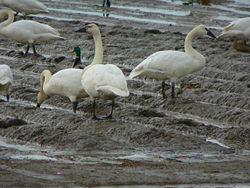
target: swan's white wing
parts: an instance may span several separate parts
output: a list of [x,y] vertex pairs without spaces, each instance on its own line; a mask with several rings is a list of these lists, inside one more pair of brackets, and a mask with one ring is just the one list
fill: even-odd
[[155,53],[151,55],[141,63],[133,70],[132,71],[129,77],[133,78],[140,75],[149,77],[161,80],[164,80],[168,78],[174,78],[172,77],[178,78],[185,74],[193,72],[195,70],[193,70],[196,65],[196,63],[191,56],[183,52],[168,50],[166,51],[160,51]]
[[40,2],[36,0],[4,0],[2,4],[5,6],[6,6],[17,12],[20,12],[24,14],[25,15],[29,14],[44,13],[48,13],[48,10],[46,6]]
[[224,32],[235,30],[243,31],[249,28],[250,26],[250,17],[245,17],[247,18],[242,18],[234,21],[229,25],[225,27]]
[[105,95],[109,95],[124,96],[124,97],[129,95],[129,91],[128,91],[126,79],[123,73],[117,66],[110,64],[105,65],[101,64],[96,64],[86,70],[82,77],[82,84],[87,93],[91,96],[98,97],[102,92],[104,96]]
[[68,68],[70,69],[65,69],[58,72],[53,75],[48,83],[44,88],[45,93],[48,95],[57,95],[69,97],[72,100],[76,100],[77,98],[81,98],[81,96],[83,96],[87,95],[84,90],[81,84],[81,78],[82,70],[80,69]]
[[22,20],[13,23],[5,27],[1,30],[1,34],[2,34],[6,37],[16,41],[24,43],[28,42],[31,43],[35,42],[39,42],[56,39],[63,39],[63,37],[60,37],[58,32],[55,29],[48,25],[39,23],[31,20]]

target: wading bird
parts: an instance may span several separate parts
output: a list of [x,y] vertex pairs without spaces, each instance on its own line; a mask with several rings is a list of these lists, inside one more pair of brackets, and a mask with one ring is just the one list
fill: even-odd
[[[77,32],[86,32],[92,35],[95,41],[95,56],[93,62],[83,70],[81,81],[83,87],[90,97],[92,101],[93,105],[93,115],[95,119],[101,119],[112,118],[115,98],[120,96],[123,97],[128,97],[129,93],[127,86],[127,82],[125,77],[123,73],[116,65],[110,64],[104,64],[106,65],[101,64],[103,59],[103,50],[101,36],[99,28],[96,24],[88,24],[87,26]],[[106,100],[112,100],[112,108],[110,114],[105,117],[101,117],[96,115],[96,99],[99,98]]]
[[247,18],[241,18],[233,22],[224,28],[224,30],[221,35],[219,35],[217,39],[220,40],[224,38],[229,38],[233,39],[233,47],[237,50],[246,52],[250,52],[250,46],[247,45],[247,42],[250,38],[250,17],[245,17]]
[[25,55],[24,53],[25,57],[28,53],[30,46],[32,46],[34,54],[38,55],[35,48],[35,44],[42,42],[46,42],[54,40],[64,40],[57,31],[49,25],[30,20],[22,20],[14,22],[13,23],[14,17],[14,16],[11,10],[0,10],[0,18],[2,18],[7,15],[8,19],[0,23],[0,35],[18,42],[22,43],[27,44]]
[[15,11],[16,13],[15,17],[20,12],[24,16],[31,14],[48,13],[50,13],[49,12],[46,6],[40,2],[36,0],[0,0],[0,5],[2,5],[11,9]]
[[4,64],[0,65],[0,91],[5,91],[6,95],[6,98],[8,102],[9,100],[10,89],[13,82],[13,77],[10,67],[7,65]]
[[131,79],[140,76],[144,76],[152,78],[159,80],[162,80],[162,94],[163,98],[166,98],[165,93],[165,80],[170,80],[172,89],[171,95],[173,99],[175,96],[175,84],[177,80],[187,75],[200,70],[205,66],[206,60],[204,56],[202,55],[192,47],[192,39],[197,36],[202,36],[206,34],[214,38],[217,38],[203,25],[199,25],[189,32],[185,40],[185,52],[175,51],[171,50],[159,51],[154,53],[148,57],[133,69],[129,76]]

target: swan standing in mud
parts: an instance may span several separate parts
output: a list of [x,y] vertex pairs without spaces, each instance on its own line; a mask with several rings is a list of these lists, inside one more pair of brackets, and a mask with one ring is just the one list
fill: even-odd
[[65,97],[68,97],[72,103],[73,112],[76,112],[78,102],[81,98],[88,97],[88,95],[83,88],[81,84],[81,80],[82,70],[80,69],[68,68],[70,69],[65,69],[58,72],[53,75],[51,73],[49,70],[45,70],[41,73],[40,80],[40,92],[38,93],[37,102],[37,107],[41,107],[40,106],[48,96],[52,96],[57,95]]
[[15,17],[19,12],[24,16],[31,14],[48,13],[50,13],[49,12],[46,6],[40,2],[36,0],[0,0],[0,5],[2,5],[11,9],[15,11],[16,13]]
[[172,89],[171,95],[173,99],[175,96],[174,88],[175,90],[175,84],[178,79],[183,77],[191,73],[196,72],[200,70],[205,66],[206,60],[204,56],[202,55],[192,47],[192,39],[197,36],[208,35],[214,38],[217,38],[203,25],[199,25],[189,32],[185,40],[185,52],[176,51],[170,50],[161,51],[154,53],[148,57],[137,66],[133,69],[129,76],[130,78],[134,78],[138,76],[144,76],[160,80],[162,80],[162,94],[163,98],[166,98],[165,93],[165,80],[170,80]]
[[[86,92],[90,97],[93,103],[93,114],[95,119],[112,118],[113,111],[115,98],[119,96],[123,97],[127,97],[129,95],[129,91],[128,91],[126,79],[123,73],[116,65],[108,64],[105,65],[101,64],[103,60],[103,50],[101,36],[100,31],[97,25],[93,24],[89,24],[84,28],[77,31],[80,32],[86,32],[92,35],[95,41],[95,56],[93,62],[83,70],[83,74],[81,80],[82,85]],[[105,117],[100,117],[96,115],[96,98],[100,98],[106,100],[112,100],[112,109],[110,114]]]
[[0,10],[0,18],[2,18],[7,15],[8,15],[8,19],[0,23],[0,34],[7,38],[14,40],[21,43],[27,44],[27,48],[25,53],[25,57],[27,55],[31,44],[34,54],[38,55],[35,48],[35,44],[42,42],[44,42],[54,40],[64,40],[56,30],[50,26],[46,24],[41,24],[41,23],[30,20],[22,20],[14,22],[13,23],[14,17],[14,16],[11,10]]
[[8,102],[9,100],[9,98],[10,88],[13,82],[13,77],[10,67],[8,65],[2,64],[4,65],[0,65],[0,91],[5,91],[6,93],[6,98]]
[[[250,45],[249,47],[246,43],[250,38],[250,17],[245,17],[247,18],[241,18],[237,20],[232,22],[232,23],[225,27],[223,33],[220,35],[219,35],[217,39],[220,40],[224,38],[232,38],[234,42],[233,43],[233,47],[237,50],[241,51],[250,52]],[[241,44],[237,42],[242,41],[243,43]]]

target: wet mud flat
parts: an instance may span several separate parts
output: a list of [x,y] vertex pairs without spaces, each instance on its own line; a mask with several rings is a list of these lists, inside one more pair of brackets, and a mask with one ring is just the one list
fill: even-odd
[[[193,46],[208,59],[206,66],[200,71],[181,79],[182,83],[198,83],[200,88],[186,89],[175,99],[170,98],[170,89],[167,93],[169,98],[162,99],[160,82],[152,79],[138,78],[128,81],[130,96],[126,98],[117,98],[114,113],[116,120],[107,120],[101,121],[92,119],[92,107],[90,99],[83,99],[79,104],[77,114],[72,113],[70,100],[56,96],[48,99],[40,107],[36,109],[36,98],[40,88],[40,73],[47,68],[53,73],[72,66],[74,56],[66,52],[76,46],[81,46],[83,55],[83,63],[87,65],[92,61],[94,54],[94,40],[87,35],[74,32],[88,22],[98,23],[102,34],[104,49],[104,63],[112,63],[120,67],[127,77],[134,67],[149,55],[160,50],[176,50],[183,51],[185,36],[194,26],[201,23],[207,25],[214,34],[218,35],[223,27],[236,18],[249,16],[250,7],[246,5],[227,1],[221,4],[215,3],[209,6],[203,6],[196,3],[192,6],[184,6],[182,1],[118,1],[114,1],[109,12],[102,11],[101,1],[43,1],[50,9],[50,15],[35,15],[31,19],[54,26],[67,40],[37,45],[37,50],[42,56],[37,58],[31,54],[27,57],[23,57],[20,52],[26,47],[4,38],[0,37],[0,64],[7,64],[13,69],[14,81],[10,101],[6,102],[3,94],[0,95],[0,182],[2,187],[68,187],[101,186],[172,186],[178,185],[187,186],[246,186],[250,184],[250,61],[250,54],[239,52],[234,49],[230,40],[216,41],[206,37],[193,39]],[[109,102],[99,100],[98,105],[98,112],[104,114],[109,113]]]

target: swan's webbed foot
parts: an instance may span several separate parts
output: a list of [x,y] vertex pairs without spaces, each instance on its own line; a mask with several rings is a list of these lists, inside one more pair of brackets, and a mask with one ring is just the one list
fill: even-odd
[[113,116],[114,101],[114,98],[112,101],[112,106],[111,113],[107,116],[97,116],[96,114],[95,105],[96,107],[95,100],[94,98],[93,105],[93,118],[99,120],[112,119],[116,120],[115,119]]

